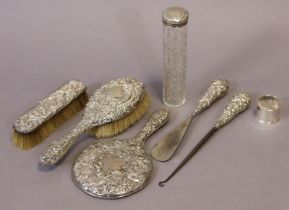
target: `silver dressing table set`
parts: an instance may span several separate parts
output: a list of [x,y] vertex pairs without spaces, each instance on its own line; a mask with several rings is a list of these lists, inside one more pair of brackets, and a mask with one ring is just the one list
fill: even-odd
[[[191,113],[170,131],[162,136],[148,153],[145,148],[145,141],[155,132],[169,121],[169,111],[163,107],[152,113],[141,131],[134,137],[126,139],[119,139],[115,137],[108,139],[98,139],[79,154],[72,166],[72,180],[79,189],[90,196],[103,199],[114,199],[126,197],[139,191],[145,187],[149,181],[153,170],[153,160],[157,161],[166,162],[172,159],[183,140],[193,120],[228,93],[230,85],[229,80],[217,78],[211,82],[203,92]],[[41,164],[49,167],[58,165],[60,161],[68,152],[82,133],[93,132],[90,130],[100,128],[104,130],[102,134],[92,134],[98,137],[110,137],[123,131],[107,131],[103,125],[115,122],[126,123],[125,128],[132,126],[134,122],[129,123],[128,118],[122,120],[134,111],[140,115],[137,120],[141,118],[145,111],[140,111],[141,107],[146,107],[146,102],[148,97],[143,84],[132,78],[126,78],[113,81],[101,87],[87,102],[81,122],[68,134],[59,140],[51,143],[43,152],[40,157]],[[189,16],[189,12],[182,7],[170,7],[162,12],[163,32],[163,104],[171,109],[179,109],[186,101],[187,42],[188,36],[187,31]],[[164,180],[159,182],[159,186],[163,187],[203,147],[213,136],[217,132],[240,114],[248,109],[252,100],[250,94],[245,92],[240,92],[232,95],[214,125],[200,141],[195,145],[174,170]],[[277,123],[280,119],[280,101],[278,97],[266,94],[257,100],[257,106],[254,113],[258,122],[263,126],[269,126]],[[39,114],[44,106],[39,106]],[[82,85],[82,94],[85,89]],[[20,129],[18,125],[14,128]]]

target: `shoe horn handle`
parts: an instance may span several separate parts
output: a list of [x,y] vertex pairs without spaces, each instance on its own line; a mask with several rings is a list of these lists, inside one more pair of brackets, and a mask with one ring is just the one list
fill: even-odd
[[229,101],[229,102],[227,106],[217,121],[215,128],[219,129],[227,124],[232,120],[240,113],[246,110],[249,106],[251,101],[251,97],[249,94],[245,93],[241,93],[234,95]]
[[227,80],[223,79],[217,79],[219,80],[214,80],[210,85],[206,92],[198,102],[195,109],[193,113],[193,115],[200,113],[209,107],[215,102],[219,99],[226,95],[227,92],[229,88],[229,83]]

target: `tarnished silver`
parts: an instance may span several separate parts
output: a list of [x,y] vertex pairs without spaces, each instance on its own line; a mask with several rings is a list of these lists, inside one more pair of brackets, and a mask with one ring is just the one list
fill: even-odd
[[144,96],[144,84],[134,78],[121,78],[123,79],[114,80],[101,86],[90,98],[86,106],[82,119],[78,125],[68,134],[59,140],[51,143],[43,152],[40,157],[40,162],[45,165],[55,165],[68,151],[81,134],[85,132],[94,127],[104,125],[102,124],[110,123],[122,118],[134,110],[137,104]]
[[86,85],[80,81],[76,80],[70,80],[52,93],[39,102],[20,117],[17,119],[13,125],[13,127],[17,132],[22,133],[29,133],[34,131],[44,123],[54,116],[60,111],[68,105],[75,99],[86,91]]
[[172,158],[180,144],[191,123],[192,119],[197,115],[205,110],[209,107],[215,102],[226,94],[229,88],[229,82],[223,78],[218,80],[214,80],[211,84],[206,92],[198,102],[195,109],[192,114],[188,117],[159,141],[153,148],[151,152],[152,157],[156,160],[161,161],[167,161]]
[[257,119],[261,124],[270,125],[277,123],[280,119],[280,107],[281,105],[280,100],[278,97],[270,95],[266,95],[261,97],[260,97],[257,102],[257,108],[256,117]]
[[167,8],[162,14],[162,20],[164,24],[174,27],[180,27],[187,24],[189,16],[189,12],[183,8],[179,7],[169,7],[171,8]]
[[191,151],[178,166],[164,181],[159,182],[159,187],[163,187],[165,183],[171,179],[188,161],[192,158],[213,135],[216,132],[221,128],[227,124],[232,120],[239,114],[244,111],[248,109],[249,105],[250,105],[251,99],[250,95],[246,93],[241,93],[234,95],[229,101],[229,102],[227,106],[217,121],[215,125],[201,140]]
[[169,115],[168,111],[162,108],[161,110],[154,112],[140,133],[136,136],[134,138],[123,140],[114,139],[106,141],[99,141],[96,143],[91,145],[81,153],[74,163],[72,170],[72,177],[75,184],[84,192],[94,197],[108,199],[122,198],[130,195],[142,189],[148,182],[153,168],[153,164],[151,158],[146,152],[144,146],[145,140],[168,121]]

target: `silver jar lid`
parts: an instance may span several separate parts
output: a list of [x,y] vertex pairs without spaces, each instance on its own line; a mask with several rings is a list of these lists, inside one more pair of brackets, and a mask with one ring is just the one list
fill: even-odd
[[256,116],[258,121],[262,124],[270,125],[273,124],[277,123],[280,119],[280,101],[278,97],[270,95],[267,95],[260,97],[257,102],[257,109]]
[[174,27],[180,27],[186,25],[188,21],[189,16],[189,12],[183,8],[179,7],[170,7],[163,11],[162,16],[162,20],[164,24]]

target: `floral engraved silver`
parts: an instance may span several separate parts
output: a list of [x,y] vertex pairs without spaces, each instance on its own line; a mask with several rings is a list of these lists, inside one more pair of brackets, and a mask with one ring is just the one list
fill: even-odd
[[161,109],[153,114],[140,133],[135,138],[123,140],[116,140],[100,141],[90,146],[81,153],[74,163],[72,170],[72,178],[77,187],[86,193],[94,197],[101,198],[111,199],[124,197],[132,194],[142,189],[149,180],[153,167],[152,161],[149,155],[145,152],[144,145],[144,141],[154,132],[168,121],[168,111]]
[[15,121],[13,128],[20,133],[28,133],[33,131],[56,114],[65,107],[73,101],[73,100],[86,91],[86,85],[80,81],[74,80],[70,80],[62,86],[39,102],[33,107]]
[[134,78],[129,77],[111,81],[101,86],[90,98],[87,104],[81,121],[71,133],[65,136],[61,139],[53,142],[45,149],[40,157],[40,162],[46,165],[54,165],[64,156],[80,135],[91,128],[115,121],[122,118],[134,110],[138,103],[144,96],[144,84]]
[[218,79],[220,80],[214,80],[204,95],[198,102],[194,111],[193,115],[196,115],[203,111],[209,107],[216,101],[224,96],[227,92],[229,88],[229,83],[227,80],[223,79]]
[[245,93],[241,93],[234,95],[229,101],[229,102],[227,106],[219,118],[215,127],[216,128],[218,129],[224,126],[228,123],[236,116],[240,113],[246,110],[249,106],[251,101],[251,97],[249,94]]

